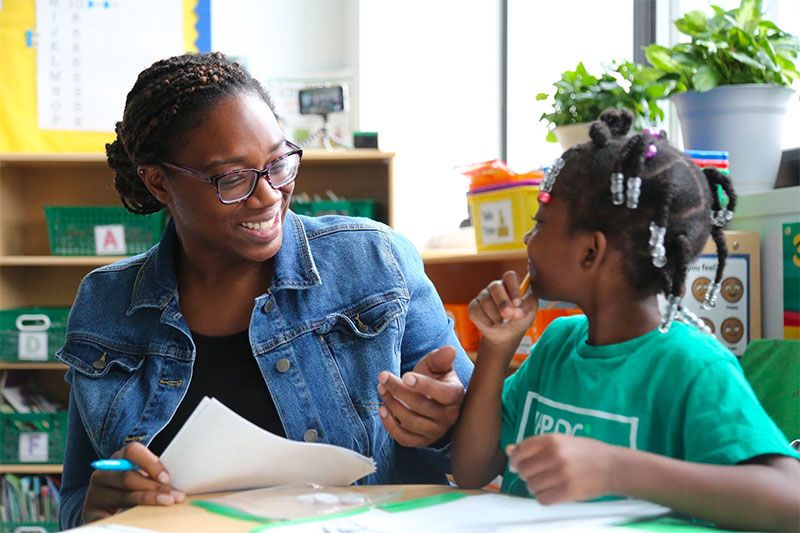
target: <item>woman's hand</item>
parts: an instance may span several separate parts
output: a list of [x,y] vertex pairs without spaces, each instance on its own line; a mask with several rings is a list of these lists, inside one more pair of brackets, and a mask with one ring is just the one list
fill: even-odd
[[589,500],[612,493],[612,486],[614,467],[614,446],[590,438],[569,436],[557,433],[551,433],[527,438],[515,446],[508,446],[509,470],[519,475],[520,479],[527,483],[528,489],[541,504],[551,504],[560,502]]
[[456,351],[449,345],[429,353],[417,363],[412,372],[407,372],[401,379],[386,371],[379,373],[378,391],[385,404],[378,409],[385,429],[400,445],[411,447],[427,446],[436,442],[446,435],[457,419],[464,399],[464,387],[453,367]]
[[113,454],[111,458],[121,458],[126,459],[137,465],[141,470],[121,471],[97,470],[91,476],[83,508],[82,519],[86,523],[110,516],[125,508],[141,505],[169,505],[185,501],[185,494],[169,485],[170,477],[157,456],[140,443],[134,442]]
[[483,340],[495,345],[505,345],[514,344],[513,348],[516,348],[523,334],[532,324],[538,310],[538,299],[530,292],[520,297],[520,286],[517,273],[513,271],[508,271],[503,274],[502,279],[493,281],[470,302],[468,309],[469,317],[482,333]]

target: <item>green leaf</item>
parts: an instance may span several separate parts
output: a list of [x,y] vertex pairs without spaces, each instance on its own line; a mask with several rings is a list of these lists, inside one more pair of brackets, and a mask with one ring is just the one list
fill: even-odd
[[796,52],[800,52],[800,41],[796,37],[789,35],[785,35],[787,36],[776,38],[771,38],[769,39],[773,46],[777,50],[790,50]]
[[736,25],[749,35],[754,35],[762,16],[762,0],[742,0],[738,9],[735,10]]
[[552,130],[550,131],[549,131],[546,137],[546,141],[549,142],[558,142],[558,140]]
[[550,95],[546,93],[538,93],[535,98],[537,101],[542,100],[548,99]]
[[659,45],[654,44],[646,47],[645,50],[645,54],[648,61],[655,67],[663,71],[670,72],[675,72],[680,70],[680,64],[672,58],[672,51],[669,49]]
[[712,89],[719,84],[719,73],[713,68],[707,65],[703,65],[693,75],[691,79],[695,90],[699,92],[704,92]]
[[743,53],[731,51],[729,53],[731,57],[732,57],[741,63],[760,70],[766,70],[767,66],[758,61]]

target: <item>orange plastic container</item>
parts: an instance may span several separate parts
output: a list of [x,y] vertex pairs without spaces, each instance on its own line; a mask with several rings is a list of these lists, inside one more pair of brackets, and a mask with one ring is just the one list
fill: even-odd
[[454,303],[445,303],[444,306],[447,315],[454,320],[454,329],[459,340],[465,351],[473,351],[477,350],[480,338],[480,332],[468,316],[468,304]]

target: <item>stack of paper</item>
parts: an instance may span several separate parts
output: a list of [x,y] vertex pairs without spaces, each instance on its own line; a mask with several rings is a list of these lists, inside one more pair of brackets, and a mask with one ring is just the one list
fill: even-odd
[[202,400],[162,454],[161,461],[171,475],[171,484],[189,494],[273,486],[288,484],[313,483],[321,485],[347,485],[375,471],[375,461],[351,450],[330,444],[298,442],[277,436],[246,420],[215,399],[206,397]]

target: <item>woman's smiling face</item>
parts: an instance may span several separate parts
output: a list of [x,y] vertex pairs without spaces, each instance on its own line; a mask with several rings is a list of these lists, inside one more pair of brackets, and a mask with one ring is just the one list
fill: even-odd
[[[224,261],[248,261],[261,262],[271,258],[278,252],[282,243],[283,226],[294,186],[293,182],[280,189],[273,189],[265,178],[259,179],[252,196],[244,201],[228,205],[220,203],[214,186],[181,173],[164,170],[169,176],[165,183],[170,193],[168,206],[184,248],[189,255],[196,253],[225,257]],[[290,150],[274,115],[267,104],[257,95],[249,93],[237,93],[216,103],[205,115],[203,121],[185,134],[172,154],[172,163],[194,169],[210,176],[232,170],[246,168],[263,169],[271,162]]]

